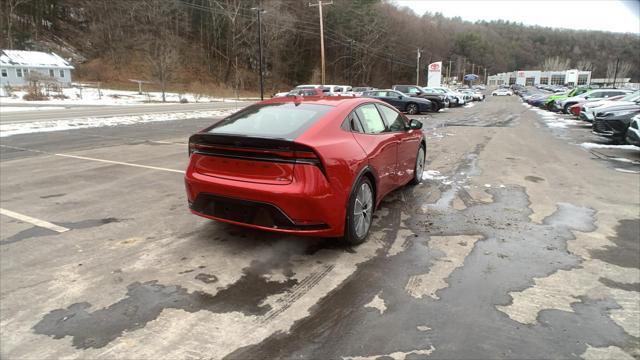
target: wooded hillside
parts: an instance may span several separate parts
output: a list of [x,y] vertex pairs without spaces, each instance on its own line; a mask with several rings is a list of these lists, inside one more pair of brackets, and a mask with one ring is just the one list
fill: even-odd
[[[266,93],[284,89],[290,85],[319,82],[320,54],[318,8],[300,0],[2,0],[2,48],[52,50],[73,58],[79,63],[75,78],[112,82],[140,78],[192,87],[209,84],[255,90],[258,82],[258,43],[257,12],[253,8],[261,6],[265,10],[262,17]],[[334,0],[333,4],[324,7],[327,83],[381,86],[415,81],[416,49],[421,48],[423,69],[431,61],[444,60],[446,67],[452,61],[451,73],[461,75],[478,65],[492,73],[522,69],[541,69],[553,57],[560,57],[559,63],[568,61],[572,67],[594,71],[593,77],[604,77],[617,58],[629,68],[627,75],[640,82],[640,41],[638,35],[565,30],[526,26],[506,21],[469,23],[458,18],[446,18],[439,14],[416,15],[412,11],[381,0]],[[616,21],[605,17],[602,21]]]

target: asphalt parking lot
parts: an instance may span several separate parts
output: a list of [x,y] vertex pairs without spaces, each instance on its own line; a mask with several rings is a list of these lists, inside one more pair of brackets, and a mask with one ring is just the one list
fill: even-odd
[[[421,116],[427,138],[427,176],[420,186],[402,188],[388,196],[377,211],[369,240],[353,249],[336,240],[282,236],[209,221],[188,213],[182,174],[188,162],[186,137],[214,120],[194,119],[0,137],[0,230],[0,357],[9,359],[62,358],[202,358],[257,359],[280,358],[346,359],[499,358],[539,358],[630,359],[640,357],[640,150],[629,147],[612,147],[591,135],[588,125],[560,115],[548,117],[523,105],[517,97],[489,97],[483,102]],[[40,227],[16,218],[16,214],[47,222]]]

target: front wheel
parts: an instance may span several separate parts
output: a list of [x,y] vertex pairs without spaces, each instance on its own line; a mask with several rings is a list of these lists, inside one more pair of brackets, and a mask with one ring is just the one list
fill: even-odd
[[407,105],[406,112],[411,115],[414,115],[418,113],[419,111],[418,105],[414,103],[411,103]]
[[373,189],[369,178],[363,176],[359,180],[350,197],[345,227],[345,239],[348,244],[353,245],[361,244],[365,241],[370,229],[375,205]]
[[410,184],[415,185],[419,184],[422,180],[424,168],[425,158],[425,148],[422,146],[420,146],[416,159],[416,162],[414,170],[414,176]]

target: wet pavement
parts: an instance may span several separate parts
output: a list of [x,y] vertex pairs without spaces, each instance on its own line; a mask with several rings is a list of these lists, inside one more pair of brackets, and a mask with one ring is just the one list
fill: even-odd
[[[200,219],[187,212],[180,171],[187,163],[185,136],[207,125],[203,119],[17,136],[1,139],[2,208],[30,215],[70,229],[60,233],[1,216],[0,221],[0,296],[2,340],[1,358],[104,358],[353,359],[500,358],[513,359],[550,358],[619,359],[640,357],[640,174],[640,149],[584,146],[597,141],[586,126],[555,115],[553,119],[521,105],[517,97],[490,98],[469,107],[416,116],[424,122],[427,139],[427,173],[421,184],[400,189],[387,196],[378,211],[367,243],[351,248],[335,239],[301,238],[260,232]],[[59,153],[149,166],[145,168],[55,156]]]

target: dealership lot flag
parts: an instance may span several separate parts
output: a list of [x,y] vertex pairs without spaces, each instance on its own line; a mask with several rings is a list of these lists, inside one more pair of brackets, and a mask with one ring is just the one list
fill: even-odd
[[439,62],[431,63],[428,67],[428,87],[437,87],[441,86],[441,77],[442,63],[441,61]]

